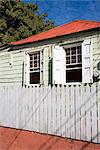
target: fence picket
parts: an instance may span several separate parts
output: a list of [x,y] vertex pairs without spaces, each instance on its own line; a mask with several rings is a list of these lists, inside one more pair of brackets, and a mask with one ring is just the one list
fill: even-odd
[[48,107],[47,105],[48,111],[48,134],[51,134],[52,130],[51,129],[51,121],[52,123],[51,119],[52,121],[51,110],[51,86],[49,86],[48,89]]
[[57,119],[56,126],[56,130],[55,134],[58,134],[56,135],[61,136],[60,129],[61,126],[60,121],[60,101],[61,97],[60,86],[57,86],[57,90],[56,93],[57,91],[56,95],[56,99],[57,103],[56,102],[57,108],[56,106],[57,110]]
[[86,103],[85,105],[86,100],[84,99],[86,99],[86,95],[85,88],[84,86],[81,86],[81,101],[80,99],[81,106],[80,111],[81,109],[81,140],[86,140],[86,134],[85,121],[86,116],[85,109],[86,105],[85,107]]
[[65,122],[65,126],[66,132],[65,130],[66,134],[66,137],[70,138],[70,128],[69,130],[70,126],[70,99],[69,90],[69,86],[66,86],[66,99],[65,104],[66,108],[65,112],[66,116]]
[[97,107],[96,94],[96,87],[94,84],[91,88],[91,92],[92,94],[91,95],[92,97],[91,102],[91,108],[92,120],[91,124],[92,128],[92,134],[91,139],[92,137],[92,142],[98,143],[97,142]]
[[55,89],[56,89],[54,85],[52,88],[52,134],[55,135],[56,127],[56,94],[55,91],[56,93]]
[[75,115],[75,108],[74,110],[75,106],[74,91],[74,86],[73,85],[69,88],[71,88],[71,93],[70,98],[71,96],[70,101],[70,116],[71,114],[70,123],[70,128],[69,126],[71,134],[71,138],[75,139],[75,117],[76,113]]
[[96,142],[100,144],[100,85],[98,85],[97,90],[97,106],[98,110],[97,108],[98,112],[97,115],[98,113],[97,120],[98,118],[97,123],[98,123],[97,126],[98,127],[97,132],[98,138],[97,136],[98,141]]
[[43,119],[44,121],[43,114],[43,102],[40,101],[43,101],[44,95],[44,87],[40,87],[40,95],[39,100],[40,98],[39,103],[41,104],[40,111],[40,121],[39,132],[43,133]]
[[85,104],[86,102],[86,108],[85,113],[86,111],[86,125],[85,123],[86,127],[86,139],[87,141],[91,141],[91,99],[92,95],[90,90],[90,86],[86,86],[86,96],[85,100],[86,98]]
[[76,88],[76,96],[75,94],[76,100],[76,105],[75,103],[76,107],[76,138],[79,139],[81,138],[80,134],[82,133],[80,133],[81,127],[81,119],[80,121],[81,113],[80,115],[81,111],[81,108],[80,110],[81,106],[81,100],[80,102],[81,98],[81,94],[80,87],[78,86],[76,86],[75,90]]
[[32,123],[33,131],[36,131],[35,120],[35,116],[36,104],[35,91],[35,87],[33,87],[32,90],[32,101],[33,105],[32,110],[33,110],[32,115]]

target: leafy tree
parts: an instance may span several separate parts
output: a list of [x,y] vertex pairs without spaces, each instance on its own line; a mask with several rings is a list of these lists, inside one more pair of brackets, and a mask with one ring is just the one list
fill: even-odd
[[25,3],[19,0],[0,0],[0,43],[2,44],[7,43],[13,41],[19,40],[41,32],[44,31],[48,30],[54,27],[54,21],[50,20],[47,19],[48,13],[40,14],[39,9],[37,5],[38,4],[29,3]]

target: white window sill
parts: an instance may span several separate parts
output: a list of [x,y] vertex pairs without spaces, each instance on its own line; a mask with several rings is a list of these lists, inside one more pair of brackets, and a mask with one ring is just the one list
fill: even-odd
[[69,83],[66,83],[66,85],[81,85],[83,83],[81,82],[73,82]]

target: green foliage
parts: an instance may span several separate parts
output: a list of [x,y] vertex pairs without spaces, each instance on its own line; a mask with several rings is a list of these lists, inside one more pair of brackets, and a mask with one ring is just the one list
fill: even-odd
[[48,15],[47,13],[41,14],[40,15],[39,9],[37,5],[38,4],[29,3],[25,3],[19,0],[0,0],[0,43],[3,44],[13,41],[16,41],[30,36],[34,34],[40,33],[40,32],[48,30],[54,27],[54,21],[50,20],[47,19]]

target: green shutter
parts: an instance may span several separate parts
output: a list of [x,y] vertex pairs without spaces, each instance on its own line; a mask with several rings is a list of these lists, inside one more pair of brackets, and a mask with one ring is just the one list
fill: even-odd
[[48,84],[52,84],[52,59],[50,59],[48,65]]

